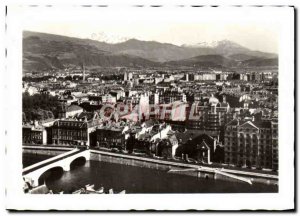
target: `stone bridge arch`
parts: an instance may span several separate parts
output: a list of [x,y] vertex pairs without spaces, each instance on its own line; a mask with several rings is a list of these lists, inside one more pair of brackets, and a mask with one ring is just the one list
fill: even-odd
[[[48,171],[48,175],[50,170],[51,171],[50,175],[53,177],[54,176],[52,172],[54,172],[59,171],[59,175],[61,175],[61,173],[64,173],[64,168],[61,166],[56,166],[52,167],[40,174],[38,178],[38,174],[36,177],[36,181],[35,179],[37,185],[41,185],[39,184],[45,182],[45,180],[50,176],[44,176]],[[40,180],[44,180],[43,182]]]
[[74,158],[74,159],[69,161],[69,167],[71,170],[71,165],[76,161],[83,159],[84,159],[85,163],[89,160],[89,158],[85,156],[81,156]]
[[31,172],[23,176],[25,179],[26,180],[30,182],[33,187],[35,187],[39,185],[39,183],[38,181],[41,176],[42,175],[49,170],[54,168],[57,167],[62,168],[64,172],[70,171],[70,167],[71,163],[79,158],[83,158],[87,161],[90,160],[90,152],[88,151],[84,151],[77,154],[63,159],[50,164],[45,166],[41,168]]
[[48,171],[55,168],[60,168],[64,171],[68,171],[66,166],[57,164],[58,165],[49,166],[51,167],[47,166],[42,168],[27,174],[27,175],[24,176],[25,180],[29,181],[32,187],[35,187],[39,185],[39,180],[42,175]]

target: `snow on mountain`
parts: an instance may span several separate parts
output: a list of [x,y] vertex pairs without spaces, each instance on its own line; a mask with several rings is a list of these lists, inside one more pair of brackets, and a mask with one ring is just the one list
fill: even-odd
[[212,48],[216,46],[218,41],[212,41],[210,42],[201,42],[193,44],[183,44],[182,47],[197,48],[203,48],[207,47]]
[[185,44],[181,45],[184,47],[197,48],[213,48],[222,47],[226,47],[231,46],[229,47],[234,47],[239,48],[237,47],[242,47],[242,46],[236,43],[229,40],[224,40],[218,41],[215,40],[207,42],[202,42],[194,44]]
[[131,38],[119,36],[117,35],[109,34],[102,32],[98,32],[100,33],[94,33],[92,34],[92,38],[90,39],[111,44],[115,44],[124,42],[129,40]]

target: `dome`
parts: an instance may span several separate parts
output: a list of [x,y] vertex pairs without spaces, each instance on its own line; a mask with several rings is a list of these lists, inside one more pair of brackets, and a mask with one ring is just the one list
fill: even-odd
[[219,100],[215,97],[212,95],[209,99],[209,104],[212,105],[217,105],[219,102]]

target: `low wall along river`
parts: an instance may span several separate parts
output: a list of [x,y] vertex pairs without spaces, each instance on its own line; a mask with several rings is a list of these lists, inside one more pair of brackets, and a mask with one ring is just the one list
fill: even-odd
[[[193,170],[189,171],[179,171],[182,169],[196,169],[200,167],[199,165],[182,163],[178,162],[168,161],[150,158],[138,157],[139,156],[121,154],[103,151],[95,150],[90,150],[91,155],[90,160],[103,162],[120,164],[130,166],[134,166],[153,169],[167,171],[172,170],[176,170],[176,174],[194,176],[198,178],[219,179],[231,181],[241,181],[236,179],[214,172],[213,168],[209,167],[203,171],[202,170],[197,172]],[[226,169],[226,171],[234,175],[251,179],[253,183],[257,182],[260,183],[278,185],[278,176],[252,172],[248,172],[236,170],[230,170]],[[27,146],[23,146],[23,153],[33,154],[40,155],[55,156],[71,150],[71,148],[65,147]]]

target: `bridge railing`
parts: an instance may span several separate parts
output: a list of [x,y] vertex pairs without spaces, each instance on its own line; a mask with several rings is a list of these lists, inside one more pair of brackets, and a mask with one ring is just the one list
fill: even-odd
[[45,146],[37,145],[25,145],[23,144],[22,148],[25,149],[30,149],[37,150],[35,149],[46,150],[62,150],[69,151],[75,148],[77,146],[64,146],[54,145],[48,146],[50,145]]
[[75,155],[77,155],[85,151],[90,151],[85,149],[81,148],[83,149],[77,149],[67,152],[70,154],[61,154],[60,157],[53,158],[53,160],[49,161],[42,161],[45,163],[39,164],[34,164],[36,165],[32,168],[26,171],[23,171],[22,174],[25,175],[29,174],[30,173],[52,164],[52,165],[56,163],[57,162],[61,162],[65,159],[71,157]]
[[73,153],[78,151],[79,153],[80,149],[73,149],[73,150],[66,152],[62,154],[60,154],[56,156],[50,158],[39,162],[24,168],[23,171],[24,172],[26,172],[27,171],[35,168],[46,163],[48,163],[52,161],[54,161],[58,159],[66,156]]

